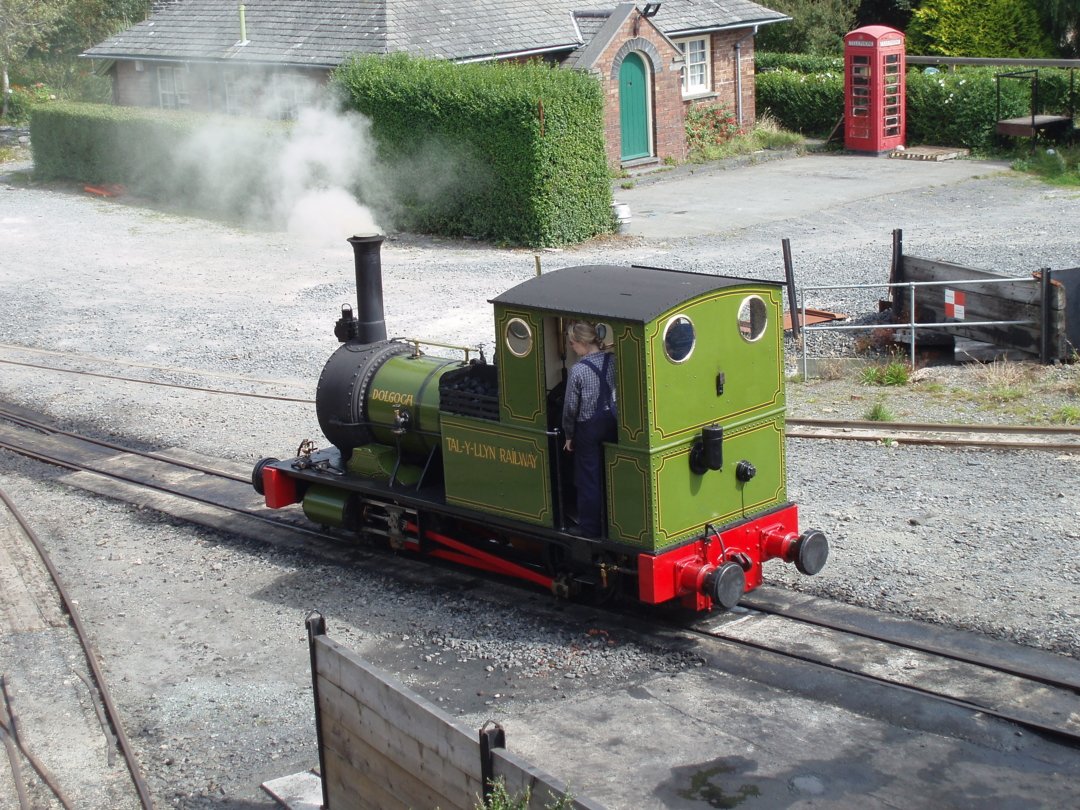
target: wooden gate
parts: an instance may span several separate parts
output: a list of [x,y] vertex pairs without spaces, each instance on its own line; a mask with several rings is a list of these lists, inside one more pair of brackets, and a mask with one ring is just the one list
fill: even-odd
[[[314,613],[307,622],[310,649],[324,809],[329,810],[363,809],[382,810],[474,810],[495,780],[502,779],[511,797],[530,792],[529,810],[541,810],[568,792],[566,785],[506,751],[503,730],[490,722],[476,734],[327,636],[324,617]],[[604,810],[601,804],[575,796],[568,805],[576,810]]]

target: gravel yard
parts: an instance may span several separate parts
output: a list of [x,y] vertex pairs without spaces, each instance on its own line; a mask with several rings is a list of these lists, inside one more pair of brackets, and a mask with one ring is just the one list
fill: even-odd
[[[61,472],[0,451],[0,483],[35,526],[70,584],[97,641],[154,794],[162,805],[189,808],[269,807],[258,783],[316,764],[303,619],[314,608],[327,616],[331,634],[468,722],[512,715],[567,691],[625,684],[659,671],[676,675],[694,662],[632,644],[610,647],[575,627],[533,617],[529,607],[547,597],[524,590],[520,609],[495,620],[470,575],[441,576],[421,598],[388,571],[336,566],[265,548],[69,488]],[[351,248],[342,239],[326,244],[186,217],[128,200],[100,200],[73,188],[36,186],[0,168],[0,360],[47,364],[153,380],[309,398],[335,342],[332,332],[341,304],[354,298]],[[1080,456],[1030,451],[957,450],[789,439],[789,495],[801,508],[803,523],[826,531],[833,548],[826,570],[811,580],[785,565],[765,570],[770,582],[864,606],[974,630],[1080,658]],[[853,200],[801,216],[670,239],[615,237],[540,255],[544,269],[587,263],[635,263],[754,277],[781,278],[780,239],[790,237],[799,280],[810,285],[886,281],[892,228],[904,228],[906,253],[1014,274],[1080,265],[1080,192],[1054,188],[988,166],[984,177]],[[68,427],[151,448],[175,447],[250,464],[262,456],[291,454],[302,438],[320,438],[313,406],[214,395],[1,365],[0,400],[49,414]],[[533,252],[393,233],[382,250],[388,332],[464,346],[493,342],[489,299],[534,273]],[[1078,403],[1080,365],[1039,371],[1020,398],[1001,405],[978,391],[992,386],[970,369],[933,370],[936,388],[885,392],[845,379],[789,384],[789,405],[794,416],[859,416],[879,398],[905,421],[1026,421]],[[17,686],[27,728],[38,723],[40,747],[49,748],[49,706],[35,703],[27,634],[0,635],[0,666]],[[861,317],[877,311],[878,291],[833,292],[808,305]],[[734,195],[752,166],[710,177],[700,193]],[[85,806],[120,806],[124,775],[94,788]],[[75,716],[71,724],[97,724],[88,706],[76,702]],[[79,680],[53,672],[51,687],[72,692]],[[809,156],[790,160],[813,167],[846,158]],[[7,784],[0,774],[0,810],[13,806]]]

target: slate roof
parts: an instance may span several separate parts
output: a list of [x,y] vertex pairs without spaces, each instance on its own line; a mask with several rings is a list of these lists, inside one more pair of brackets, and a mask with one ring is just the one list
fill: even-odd
[[[349,54],[405,52],[454,60],[482,59],[498,55],[568,51],[578,48],[603,25],[599,17],[574,19],[574,12],[591,0],[453,0],[449,2],[414,0],[245,0],[247,44],[240,44],[239,3],[229,0],[178,0],[164,5],[148,19],[84,52],[84,56],[105,59],[132,59],[207,62],[229,61],[331,67],[340,64]],[[669,36],[779,22],[790,18],[748,0],[667,0],[652,21]]]
[[773,284],[768,282],[642,266],[586,265],[556,270],[528,279],[489,301],[506,306],[515,306],[555,313],[598,317],[638,323],[648,323],[678,305],[711,291],[744,284]]

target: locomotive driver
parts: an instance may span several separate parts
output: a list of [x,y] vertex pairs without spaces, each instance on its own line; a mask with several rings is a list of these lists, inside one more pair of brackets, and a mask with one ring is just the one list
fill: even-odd
[[614,356],[604,349],[605,326],[576,321],[568,328],[567,339],[570,346],[580,359],[569,371],[562,415],[562,426],[566,436],[564,450],[573,452],[577,495],[579,534],[595,539],[600,536],[603,510],[603,443],[616,441],[617,436]]

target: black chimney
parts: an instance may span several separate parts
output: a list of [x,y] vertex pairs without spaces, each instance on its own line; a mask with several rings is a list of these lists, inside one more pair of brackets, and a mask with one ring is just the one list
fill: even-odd
[[357,336],[360,342],[367,344],[386,340],[387,336],[384,318],[380,252],[384,236],[379,234],[353,236],[347,240],[353,247],[354,251],[356,283],[358,303],[358,315]]

